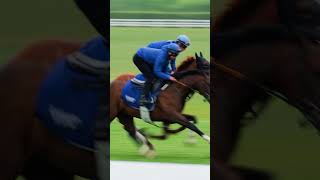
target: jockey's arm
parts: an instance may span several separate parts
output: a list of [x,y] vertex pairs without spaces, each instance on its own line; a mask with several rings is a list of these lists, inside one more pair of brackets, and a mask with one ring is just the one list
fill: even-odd
[[163,72],[163,69],[165,60],[166,60],[164,55],[160,55],[156,60],[154,65],[154,69],[153,70],[156,76],[162,79],[168,80],[170,79],[170,75],[166,73]]
[[170,62],[171,69],[172,71],[176,71],[176,59],[172,60]]

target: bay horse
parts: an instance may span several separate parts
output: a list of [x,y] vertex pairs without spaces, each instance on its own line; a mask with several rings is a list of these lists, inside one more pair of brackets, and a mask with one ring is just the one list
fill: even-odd
[[233,0],[226,11],[216,19],[211,30],[213,47],[211,50],[212,57],[215,63],[211,63],[213,67],[213,94],[214,103],[212,107],[213,115],[213,133],[214,141],[213,145],[214,161],[214,178],[218,180],[271,179],[272,177],[266,173],[240,167],[233,166],[230,162],[232,155],[236,149],[241,130],[243,117],[246,112],[250,112],[252,105],[263,99],[264,103],[270,97],[267,93],[281,98],[304,114],[317,130],[320,130],[320,90],[319,81],[320,65],[318,57],[320,57],[320,46],[309,40],[306,34],[299,34],[292,33],[286,27],[281,25],[279,19],[277,12],[277,0],[263,0],[259,1],[249,0]]
[[3,87],[0,91],[1,106],[0,111],[2,117],[1,122],[0,141],[1,145],[0,154],[0,180],[15,180],[17,176],[22,175],[29,180],[52,179],[69,180],[73,179],[75,174],[81,176],[94,179],[96,178],[96,171],[93,152],[81,149],[66,143],[66,142],[50,133],[48,129],[39,121],[35,115],[36,98],[41,84],[53,66],[63,57],[78,50],[82,45],[82,43],[62,40],[45,40],[34,43],[28,46],[7,62],[1,66],[0,75],[0,82]]
[[[182,126],[178,131],[180,131],[187,128],[197,133],[204,139],[210,143],[210,138],[206,135],[193,124],[195,117],[191,115],[181,113],[184,107],[186,98],[196,90],[205,98],[209,101],[210,99],[210,91],[209,62],[203,58],[202,53],[200,57],[196,54],[195,59],[194,57],[190,57],[183,61],[178,67],[174,75],[183,84],[173,83],[166,89],[159,94],[155,108],[151,113],[151,119],[154,121],[161,121],[168,125],[176,123]],[[134,74],[122,74],[112,81],[110,88],[110,123],[116,118],[118,118],[120,123],[124,126],[124,128],[135,141],[137,143],[142,145],[140,150],[142,154],[148,157],[153,157],[155,152],[153,146],[143,134],[135,127],[133,119],[135,117],[140,118],[139,110],[129,107],[121,98],[121,92],[127,81],[133,78]]]

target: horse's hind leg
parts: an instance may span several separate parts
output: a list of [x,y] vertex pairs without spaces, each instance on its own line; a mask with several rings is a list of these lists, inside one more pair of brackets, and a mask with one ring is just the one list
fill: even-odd
[[145,136],[136,129],[133,119],[133,117],[127,115],[121,114],[118,117],[119,121],[124,127],[124,128],[129,134],[132,139],[134,139],[137,144],[142,144],[140,151],[141,154],[151,158],[155,156],[154,147]]

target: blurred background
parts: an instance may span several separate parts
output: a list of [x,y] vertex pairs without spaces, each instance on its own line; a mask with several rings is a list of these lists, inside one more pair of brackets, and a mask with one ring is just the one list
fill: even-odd
[[133,1],[125,0],[110,0],[110,18],[135,18],[139,19],[141,18],[170,19],[174,18],[185,19],[209,19],[210,13],[210,5],[209,7],[210,1],[208,0],[199,0],[195,1],[191,0],[151,0],[147,1],[143,0],[137,0]]
[[[175,40],[178,35],[185,34],[190,37],[192,45],[177,58],[177,65],[188,56],[193,56],[195,52],[202,51],[205,57],[209,60],[210,42],[209,26],[200,28],[192,28],[182,27],[178,28],[158,27],[127,27],[112,26],[111,29],[111,81],[120,74],[125,73],[139,73],[132,60],[132,58],[138,49],[145,46],[151,42],[162,40]],[[184,131],[180,134],[171,136],[165,141],[151,140],[155,147],[157,155],[156,159],[147,159],[138,153],[138,147],[129,137],[119,122],[115,120],[111,125],[110,142],[111,160],[144,161],[147,162],[162,162],[202,164],[210,164],[210,145],[198,136],[196,136],[198,143],[192,146],[187,146],[184,142],[188,136],[188,130]],[[151,19],[194,19],[209,20],[210,9],[209,0],[201,0],[197,1],[187,0],[152,0],[148,1],[138,0],[134,1],[126,0],[111,0],[111,18],[114,19]],[[188,103],[184,112],[197,116],[199,121],[198,127],[206,133],[210,135],[210,121],[209,104],[204,102],[202,97],[196,95]],[[137,119],[135,121],[139,127],[147,127],[149,132],[160,133],[159,129],[145,123]]]
[[[270,171],[280,180],[299,180],[303,179],[316,180],[320,178],[318,166],[320,159],[319,153],[320,151],[320,138],[317,132],[312,128],[300,128],[299,123],[303,120],[303,116],[297,111],[280,100],[273,98],[264,111],[257,120],[243,129],[241,139],[237,150],[232,160],[235,164],[264,169]],[[212,6],[212,15],[214,20],[223,12],[231,0],[214,0]]]
[[[52,1],[34,0],[22,1],[12,0],[1,1],[0,12],[0,20],[1,24],[0,29],[0,63],[5,63],[22,49],[31,43],[39,40],[48,39],[59,39],[81,41],[85,41],[97,34],[94,29],[81,12],[77,8],[73,1],[74,0],[56,0]],[[77,180],[85,180],[81,178],[77,178]],[[22,177],[17,179],[22,180]]]
[[81,40],[85,40],[97,34],[82,13],[77,8],[73,1],[74,0],[64,0],[46,1],[38,0],[20,1],[14,0],[12,1],[6,0],[1,2],[0,11],[0,20],[1,24],[0,29],[0,61],[4,62],[17,53],[22,48],[35,41],[43,39],[54,39]]

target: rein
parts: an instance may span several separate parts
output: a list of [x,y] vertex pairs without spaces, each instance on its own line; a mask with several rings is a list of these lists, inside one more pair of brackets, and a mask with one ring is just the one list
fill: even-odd
[[[199,93],[197,94],[201,95],[200,91],[197,90],[182,82],[178,80],[177,81],[173,81],[176,83],[187,88],[193,92],[190,94]],[[192,70],[188,72],[192,72],[193,72],[201,74],[205,73],[200,70]],[[209,96],[207,93],[206,96]],[[207,101],[206,98],[205,101]],[[189,71],[185,71],[187,72]]]
[[178,81],[174,81],[177,83],[191,90],[192,91],[198,93],[199,94],[201,93],[197,90],[196,90],[193,88],[180,81],[176,80]]

